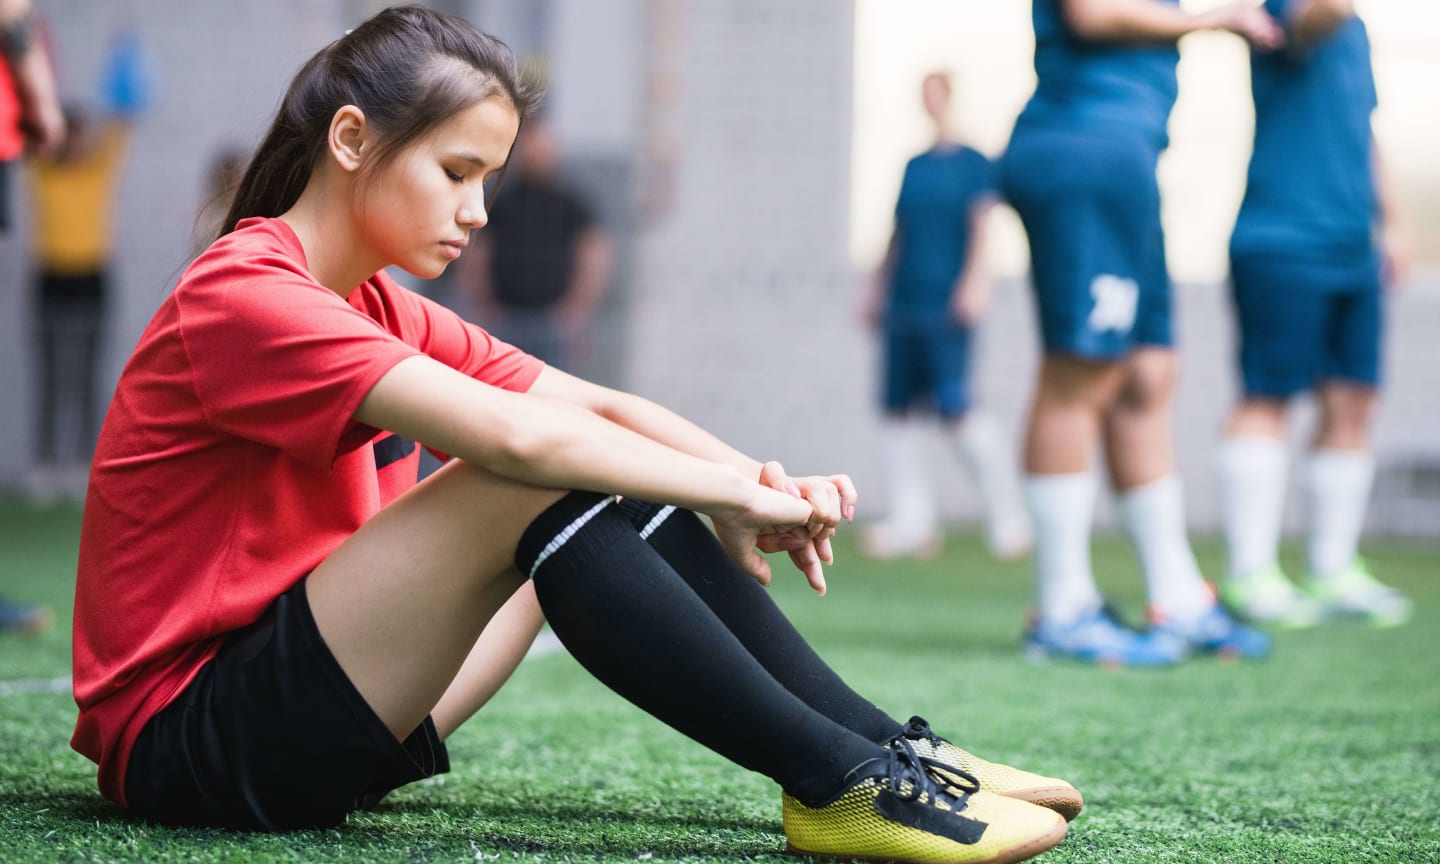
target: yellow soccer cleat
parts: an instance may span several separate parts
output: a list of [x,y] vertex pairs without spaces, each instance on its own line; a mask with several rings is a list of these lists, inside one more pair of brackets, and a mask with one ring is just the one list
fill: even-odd
[[1041,775],[982,759],[935,734],[923,718],[917,716],[910,719],[900,737],[908,741],[918,756],[938,763],[946,768],[974,778],[982,791],[1028,802],[1054,811],[1070,821],[1081,812],[1084,802],[1080,792],[1069,783],[1061,779]]
[[880,861],[901,864],[1006,864],[1025,860],[1057,845],[1066,833],[1067,823],[1055,812],[1021,801],[978,790],[972,778],[962,787],[963,778],[923,757],[902,737],[890,743],[885,760],[878,759],[864,767],[878,772],[857,780],[835,799],[813,808],[788,795],[783,795],[783,820],[788,853],[840,860]]

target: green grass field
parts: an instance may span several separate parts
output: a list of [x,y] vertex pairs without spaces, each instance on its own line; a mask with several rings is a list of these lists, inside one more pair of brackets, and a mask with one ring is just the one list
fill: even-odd
[[[987,757],[1066,777],[1084,792],[1088,806],[1059,847],[1038,859],[1047,862],[1432,862],[1440,860],[1440,552],[1434,545],[1371,544],[1366,550],[1376,572],[1417,598],[1417,617],[1404,627],[1386,632],[1346,626],[1280,635],[1272,659],[1243,665],[1204,659],[1171,670],[1116,670],[1026,662],[1017,644],[1029,586],[1028,566],[990,564],[973,537],[956,536],[940,561],[883,566],[857,560],[843,542],[826,598],[810,595],[798,575],[778,571],[774,595],[849,682],[900,719],[922,713],[943,734]],[[450,740],[453,773],[397,792],[377,812],[355,815],[339,830],[268,836],[156,828],[134,821],[98,796],[92,765],[67,747],[75,712],[70,693],[0,691],[0,861],[11,862],[695,861],[782,860],[778,791],[770,781],[735,767],[645,716],[592,680],[566,655],[529,659],[493,703]],[[0,634],[0,681],[51,679],[69,674],[68,623],[79,515],[71,510],[30,511],[0,501],[0,593],[51,603],[60,623],[39,638]],[[1139,612],[1139,576],[1125,543],[1104,538],[1095,549],[1103,586],[1131,613]],[[1208,572],[1220,570],[1220,546],[1205,540],[1197,549]]]

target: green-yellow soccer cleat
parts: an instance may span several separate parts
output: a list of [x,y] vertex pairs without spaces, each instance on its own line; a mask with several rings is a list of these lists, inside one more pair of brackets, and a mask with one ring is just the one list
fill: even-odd
[[1253,623],[1288,629],[1300,629],[1314,626],[1323,620],[1324,610],[1317,600],[1291,583],[1278,565],[1273,564],[1228,580],[1219,595],[1228,607],[1242,618]]
[[981,790],[1045,807],[1063,816],[1066,821],[1073,820],[1083,809],[1083,797],[1077,789],[1062,779],[1044,776],[980,758],[934,733],[925,719],[915,716],[910,719],[900,737],[906,739],[920,757],[932,760],[952,771],[957,771],[975,778]]
[[974,778],[961,778],[957,773],[917,755],[906,739],[900,737],[888,747],[885,758],[873,760],[863,768],[875,772],[860,778],[832,800],[813,808],[790,796],[783,795],[783,820],[788,853],[832,859],[895,862],[899,864],[1009,864],[1030,858],[1056,845],[1065,836],[1067,824],[1057,813],[1028,803],[980,791]]
[[1311,577],[1304,590],[1321,605],[1327,618],[1351,618],[1363,620],[1376,627],[1390,627],[1402,625],[1410,618],[1413,610],[1412,601],[1403,593],[1376,580],[1370,573],[1363,559],[1357,558],[1352,565],[1341,572],[1324,577]]

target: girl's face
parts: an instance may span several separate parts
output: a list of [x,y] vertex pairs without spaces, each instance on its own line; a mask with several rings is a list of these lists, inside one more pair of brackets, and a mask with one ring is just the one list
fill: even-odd
[[471,230],[483,227],[489,219],[485,206],[485,184],[504,164],[520,126],[516,112],[502,97],[491,97],[474,104],[412,144],[376,172],[357,196],[357,221],[366,244],[388,262],[420,278],[436,278],[464,250]]

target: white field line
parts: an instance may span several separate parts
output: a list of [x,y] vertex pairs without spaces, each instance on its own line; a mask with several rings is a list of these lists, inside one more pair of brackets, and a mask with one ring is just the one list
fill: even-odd
[[4,696],[29,693],[70,693],[72,688],[72,680],[70,676],[47,679],[20,679],[4,681],[0,681],[0,696]]

